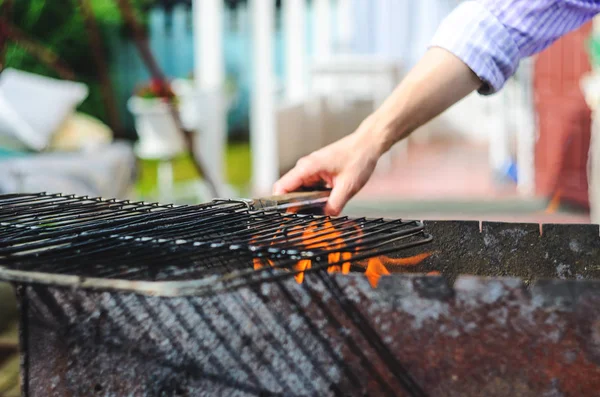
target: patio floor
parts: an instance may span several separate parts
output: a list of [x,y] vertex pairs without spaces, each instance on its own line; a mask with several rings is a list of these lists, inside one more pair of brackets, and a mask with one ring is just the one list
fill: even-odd
[[543,197],[523,198],[518,194],[515,183],[495,181],[489,166],[487,145],[448,141],[423,144],[411,144],[406,155],[394,157],[390,170],[378,170],[367,184],[346,207],[344,214],[354,216],[393,217],[412,219],[463,220],[482,220],[512,222],[555,223],[590,223],[589,212],[570,208],[560,204],[554,211],[548,211],[548,199]]
[[476,200],[486,200],[502,198],[517,198],[518,194],[514,183],[499,184],[494,182],[489,166],[487,145],[458,142],[435,142],[426,144],[411,144],[406,155],[397,155],[393,160],[391,170],[377,170],[369,182],[356,197],[362,200],[385,199],[418,200],[424,199],[431,200]]

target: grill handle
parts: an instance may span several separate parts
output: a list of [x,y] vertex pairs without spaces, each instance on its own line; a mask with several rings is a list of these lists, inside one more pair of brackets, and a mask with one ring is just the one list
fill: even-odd
[[294,213],[309,214],[324,214],[324,209],[331,191],[330,189],[324,189],[320,190],[303,190],[286,194],[255,199],[251,202],[254,209],[260,209],[264,210],[269,209]]

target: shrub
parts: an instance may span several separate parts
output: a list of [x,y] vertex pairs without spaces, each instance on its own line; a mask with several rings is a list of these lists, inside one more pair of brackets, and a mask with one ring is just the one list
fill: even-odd
[[[79,110],[107,122],[102,100],[96,66],[92,56],[90,43],[82,14],[76,0],[13,0],[13,6],[9,20],[27,34],[27,36],[50,49],[66,64],[74,71],[77,80],[89,86],[90,94]],[[109,33],[117,31],[121,34],[129,35],[115,0],[90,0],[104,46],[104,56],[109,64],[112,56],[109,41]],[[5,55],[5,67],[10,67],[51,77],[58,77],[54,71],[29,54],[17,43],[9,41]],[[155,2],[151,0],[130,0],[138,14],[138,18],[145,27],[148,8]]]

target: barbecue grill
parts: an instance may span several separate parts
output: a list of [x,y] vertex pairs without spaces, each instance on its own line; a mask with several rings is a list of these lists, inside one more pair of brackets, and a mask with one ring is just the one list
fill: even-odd
[[322,216],[318,213],[327,198],[327,192],[305,193],[259,200],[219,200],[195,206],[176,206],[60,195],[37,194],[0,196],[0,279],[14,283],[20,304],[23,395],[28,396],[171,396],[175,395],[304,396],[390,395],[401,396],[597,396],[600,389],[600,281],[600,241],[598,225],[541,225],[464,222],[431,222]]

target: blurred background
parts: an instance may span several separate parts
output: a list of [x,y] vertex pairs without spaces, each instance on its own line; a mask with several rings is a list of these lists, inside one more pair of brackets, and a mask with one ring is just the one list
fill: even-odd
[[[76,0],[68,2],[36,0],[0,0],[0,193],[49,192],[184,204],[208,201],[215,197],[256,197],[270,194],[272,184],[303,156],[350,133],[384,100],[424,52],[440,21],[460,2],[449,0]],[[501,93],[485,98],[474,93],[402,142],[381,160],[373,178],[344,211],[347,215],[401,217],[416,219],[476,219],[523,222],[574,223],[598,222],[600,171],[596,157],[600,153],[594,117],[599,89],[596,72],[600,59],[600,47],[594,21],[563,38],[539,55],[525,61]],[[12,295],[0,284],[0,394],[16,395],[18,358],[4,359],[17,349]]]
[[[78,0],[65,4],[40,0],[2,1],[2,71],[0,77],[0,192],[44,191],[184,203],[208,201],[213,197],[253,197],[269,194],[272,184],[299,158],[352,132],[386,97],[421,56],[441,20],[461,1],[447,0],[299,0],[261,1],[207,0]],[[502,93],[486,98],[473,94],[397,146],[381,160],[375,176],[350,204],[345,213],[367,215],[479,218],[533,220],[590,221],[589,156],[592,124],[593,72],[597,57],[593,23],[588,24],[524,63]],[[174,122],[172,109],[177,111],[180,121]],[[590,88],[586,98],[584,80]]]

